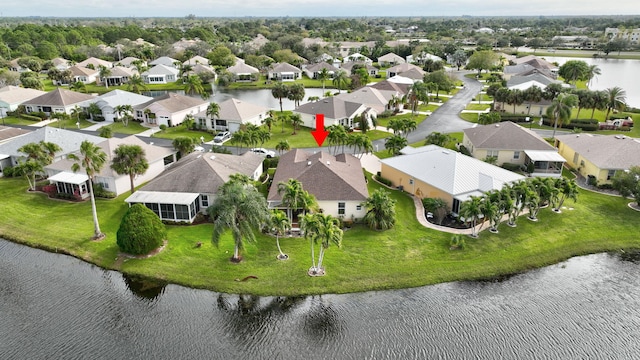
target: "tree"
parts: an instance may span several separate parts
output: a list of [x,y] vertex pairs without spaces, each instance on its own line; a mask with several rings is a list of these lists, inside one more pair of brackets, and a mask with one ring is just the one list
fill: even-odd
[[571,83],[575,84],[579,80],[588,80],[589,70],[589,66],[585,61],[579,60],[569,60],[560,67],[558,71],[558,75],[565,79],[565,83]]
[[185,127],[186,130],[189,130],[194,128],[195,124],[195,119],[193,115],[191,114],[187,114],[184,118],[182,123]]
[[44,86],[42,82],[37,75],[35,76],[21,76],[24,74],[31,74],[29,73],[22,73],[20,77],[20,80],[23,86],[23,87],[28,88],[40,90],[44,90]]
[[612,180],[612,184],[613,188],[619,192],[623,197],[633,197],[635,202],[636,202],[636,206],[640,206],[640,166],[633,166],[627,171],[616,171],[616,172]]
[[227,68],[235,64],[236,60],[234,55],[229,48],[223,45],[219,45],[208,54],[207,57],[210,61],[211,65],[217,68]]
[[278,210],[274,210],[271,214],[270,223],[275,232],[276,236],[276,242],[279,253],[277,258],[280,260],[284,260],[288,258],[288,255],[284,254],[281,249],[279,241],[279,236],[282,236],[287,230],[291,229],[291,222],[287,215],[282,211]]
[[285,152],[290,150],[290,145],[287,140],[283,140],[276,144],[275,149],[281,154]]
[[245,144],[249,144],[250,140],[250,136],[249,132],[243,130],[239,130],[239,131],[234,132],[231,137],[231,142],[236,145],[238,146],[238,155]]
[[113,137],[113,129],[109,126],[101,126],[99,130],[99,136],[105,138],[109,138]]
[[69,85],[69,89],[71,90],[81,92],[79,91],[86,93],[87,91],[86,85],[82,82],[81,81],[77,81]]
[[560,196],[559,201],[557,205],[554,210],[558,213],[562,211],[560,210],[566,199],[571,199],[575,202],[577,201],[578,191],[578,187],[576,183],[575,179],[558,178],[556,185],[560,192]]
[[330,75],[327,69],[326,68],[322,68],[317,74],[317,79],[321,81],[322,83],[322,92],[324,95],[325,89],[325,83],[330,77]]
[[607,111],[606,113],[605,120],[608,120],[611,110],[623,110],[626,106],[625,101],[626,103],[626,91],[619,87],[614,87],[612,88],[608,88],[605,90],[607,95],[607,103],[606,107]]
[[331,146],[335,146],[334,151],[334,156],[338,151],[339,147],[342,146],[342,152],[344,152],[344,146],[348,140],[348,134],[343,125],[335,124],[327,127],[327,131],[329,131],[327,138],[330,150],[331,150]]
[[182,136],[178,137],[176,137],[172,142],[172,146],[178,151],[180,152],[181,157],[185,156],[190,153],[194,151],[195,147],[195,141],[193,138]]
[[112,169],[117,173],[121,175],[128,175],[130,179],[131,194],[135,192],[134,182],[135,176],[142,175],[148,170],[149,166],[144,149],[138,145],[131,145],[121,144],[114,151],[115,155],[112,159],[111,169]]
[[431,132],[425,139],[425,145],[429,145],[431,144],[443,147],[452,140],[451,136],[447,134],[436,132]]
[[29,187],[31,190],[35,190],[36,182],[36,176],[42,173],[44,167],[52,163],[56,153],[62,151],[60,146],[51,142],[40,141],[39,143],[28,143],[18,148],[18,151],[27,155],[26,161],[18,163],[18,173],[26,177],[29,183]]
[[[325,270],[322,265],[326,248],[327,250],[332,242],[341,248],[343,233],[339,226],[340,220],[328,214],[315,213],[305,215],[301,222],[301,228],[304,233],[305,238],[309,239],[311,244],[312,266],[307,273],[312,276],[320,276],[325,275]],[[314,249],[316,243],[320,243],[320,249],[318,258],[317,267],[315,261]]]
[[36,191],[36,178],[37,174],[42,173],[43,169],[42,165],[35,160],[31,159],[27,159],[26,161],[19,160],[15,168],[15,174],[22,175],[28,180],[29,190]]
[[213,221],[212,243],[218,248],[221,237],[227,230],[231,231],[232,237],[234,241],[234,252],[231,262],[240,262],[242,259],[239,252],[245,248],[245,242],[255,242],[256,238],[253,229],[261,227],[268,222],[270,216],[266,200],[253,185],[247,185],[237,181],[229,181],[221,187],[214,202],[207,210]]
[[381,230],[386,230],[392,228],[395,224],[395,208],[396,200],[391,198],[389,192],[383,189],[378,189],[369,196],[363,204],[368,209],[363,219],[366,224],[372,229]]
[[546,113],[548,117],[554,120],[554,128],[552,136],[554,138],[558,125],[562,125],[566,121],[570,119],[571,114],[572,110],[578,103],[578,99],[576,95],[564,93],[560,93],[558,97],[553,100],[551,105],[547,109]]
[[268,115],[263,121],[262,119],[262,124],[266,125],[270,134],[271,130],[271,129],[273,125],[274,125],[276,120],[275,119],[273,116],[273,112],[270,110],[268,113],[269,117]]
[[220,108],[218,104],[214,102],[210,102],[210,103],[207,108],[206,112],[206,116],[209,116],[212,120],[212,128],[216,129],[215,128],[215,119],[219,117]]
[[117,244],[121,251],[129,254],[138,255],[147,254],[153,250],[159,248],[167,237],[167,231],[165,226],[157,215],[151,210],[142,204],[133,204],[126,212],[121,221],[119,229],[117,231]]
[[111,75],[111,70],[105,66],[101,65],[99,67],[99,76],[101,80],[107,89],[108,89],[108,81],[107,77]]
[[332,82],[335,87],[339,90],[341,90],[346,87],[346,86],[348,82],[348,78],[347,73],[343,70],[339,70],[336,74],[335,72]]
[[390,137],[385,141],[385,147],[391,154],[395,156],[399,154],[401,149],[407,146],[407,139],[399,135],[394,135]]
[[463,218],[467,222],[471,223],[472,230],[471,237],[478,237],[475,227],[478,219],[481,214],[482,216],[482,197],[476,196],[470,196],[470,199],[462,203],[459,210],[459,216]]
[[290,100],[294,102],[294,106],[297,107],[300,105],[300,101],[304,100],[305,95],[305,91],[304,84],[300,83],[294,83],[288,87],[288,91],[287,98]]
[[589,88],[591,84],[592,80],[598,76],[596,75],[601,75],[601,69],[596,65],[589,65],[588,70],[586,75],[587,85]]
[[443,70],[438,70],[425,75],[424,80],[425,84],[431,83],[435,85],[434,87],[436,90],[436,99],[440,98],[439,97],[439,91],[450,92],[454,87],[455,83],[453,79]]
[[277,193],[282,196],[282,203],[287,209],[289,217],[293,223],[294,215],[294,211],[302,209],[303,213],[304,213],[317,207],[317,202],[314,196],[304,190],[300,181],[295,179],[290,179],[285,182],[281,182],[277,184]]
[[457,65],[457,70],[461,70],[460,69],[461,66],[465,65],[465,64],[467,60],[467,56],[466,52],[462,49],[458,49],[452,54],[452,58],[453,64]]
[[289,120],[291,123],[293,128],[293,132],[292,135],[296,135],[297,129],[298,131],[299,126],[303,124],[303,121],[300,114],[296,113],[289,115]]
[[127,90],[135,93],[140,94],[143,90],[147,92],[148,88],[144,82],[140,75],[135,74],[128,80],[127,85]]
[[132,114],[134,110],[132,105],[127,104],[125,105],[118,105],[113,108],[118,116],[118,119],[120,119],[125,127],[128,127],[128,123],[132,118]]
[[542,89],[537,86],[534,85],[530,87],[523,91],[523,99],[529,103],[527,114],[528,115],[530,114],[531,108],[533,103],[541,102],[543,93]]
[[279,100],[280,108],[281,113],[283,110],[282,98],[287,98],[289,92],[289,88],[284,84],[280,81],[278,81],[271,90],[272,96],[277,99]]
[[516,113],[516,105],[521,105],[524,101],[524,95],[522,90],[518,89],[512,89],[509,91],[509,95],[507,98],[507,103],[513,105],[513,113]]
[[411,103],[412,114],[414,114],[417,109],[419,102],[428,99],[427,88],[424,82],[415,82],[410,89],[408,96],[410,105]]
[[93,190],[93,185],[94,177],[102,168],[107,160],[107,156],[101,148],[89,141],[86,140],[81,143],[80,150],[80,156],[73,153],[68,155],[66,157],[74,162],[72,169],[76,173],[80,168],[84,168],[89,180],[89,188],[94,226],[94,234],[93,239],[96,240],[104,238],[104,234],[100,230]]
[[491,111],[487,113],[480,113],[478,119],[478,123],[482,125],[486,125],[490,124],[499,123],[501,120],[501,114],[495,111]]
[[203,96],[207,93],[204,87],[200,78],[196,75],[191,75],[183,80],[184,86],[184,90],[187,95],[192,95],[197,94]]
[[467,64],[465,69],[474,69],[478,70],[478,77],[483,70],[488,70],[492,68],[497,62],[499,58],[497,54],[490,50],[484,50],[480,51],[477,51],[470,56]]

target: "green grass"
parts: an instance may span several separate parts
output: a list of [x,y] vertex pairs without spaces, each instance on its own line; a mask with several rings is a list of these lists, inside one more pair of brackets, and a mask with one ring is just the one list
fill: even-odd
[[484,111],[490,108],[492,106],[489,104],[485,104],[469,103],[466,107],[465,109],[468,110],[475,110]]
[[[514,273],[559,262],[573,256],[597,252],[640,248],[640,240],[637,236],[637,221],[639,214],[626,206],[627,200],[580,190],[579,202],[565,204],[575,209],[558,214],[544,208],[539,215],[540,222],[530,222],[521,216],[516,229],[501,225],[499,235],[483,231],[478,239],[467,238],[465,251],[449,251],[449,235],[424,228],[416,221],[412,199],[403,193],[393,190],[391,196],[397,200],[397,226],[392,230],[380,232],[356,226],[345,233],[342,249],[332,247],[327,250],[325,263],[327,276],[312,279],[305,274],[310,264],[309,242],[298,238],[283,238],[280,245],[291,258],[284,262],[274,259],[277,253],[274,238],[259,234],[257,243],[248,245],[243,253],[244,261],[238,265],[229,262],[233,247],[231,237],[226,233],[217,249],[209,241],[212,229],[211,223],[194,226],[170,226],[167,249],[150,259],[116,262],[118,252],[114,236],[127,205],[123,203],[126,194],[114,200],[98,200],[97,205],[102,228],[108,237],[102,242],[91,242],[92,222],[89,202],[71,203],[47,199],[43,194],[25,192],[27,185],[25,179],[0,179],[3,195],[0,210],[5,220],[0,225],[0,236],[53,251],[65,252],[103,267],[194,287],[233,293],[250,293],[260,295],[292,295],[351,292],[412,287],[450,281],[480,279]],[[249,275],[258,276],[258,281],[244,282],[234,281]],[[369,181],[370,192],[380,187],[377,183]],[[203,242],[203,247],[195,248],[196,242]]]
[[122,122],[115,122],[105,126],[110,127],[114,133],[129,134],[137,134],[149,130],[139,123],[134,121],[130,121],[126,127],[124,126]]
[[205,131],[193,130],[187,130],[184,125],[178,125],[180,126],[171,127],[159,132],[153,134],[153,137],[173,140],[178,137],[189,137],[195,139],[199,143],[202,136],[206,142],[213,140],[214,135]]

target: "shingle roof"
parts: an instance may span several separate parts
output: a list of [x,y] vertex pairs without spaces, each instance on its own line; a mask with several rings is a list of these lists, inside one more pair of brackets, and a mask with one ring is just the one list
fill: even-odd
[[308,153],[301,149],[294,149],[281,156],[279,160],[273,183],[268,195],[268,201],[277,201],[283,198],[277,191],[277,184],[292,179],[296,179],[302,183],[303,189],[316,197],[320,201],[342,200],[347,201],[364,201],[368,196],[368,192],[360,161],[350,154],[342,154],[333,156],[325,152],[319,152],[315,154]]
[[347,102],[352,102],[366,105],[375,108],[379,112],[383,111],[393,95],[398,95],[398,93],[394,91],[381,90],[379,89],[366,86],[349,93],[342,93],[334,97],[344,100]]
[[337,97],[329,97],[316,102],[310,102],[299,106],[294,112],[306,114],[324,114],[326,119],[336,119],[351,118],[363,105],[362,104],[344,100]]
[[134,107],[136,109],[143,109],[154,103],[160,105],[168,111],[172,113],[179,111],[184,110],[201,105],[205,105],[209,103],[204,100],[198,98],[186,96],[174,93],[166,93],[147,102],[141,104]]
[[[111,169],[110,165],[115,154],[115,149],[121,145],[139,145],[145,152],[145,156],[149,164],[159,161],[176,152],[171,149],[159,146],[147,144],[136,136],[132,135],[125,138],[109,138],[97,144],[107,155],[107,161],[98,174],[99,176],[116,178],[120,176]],[[47,166],[46,168],[72,172],[73,161],[64,159]]]
[[174,63],[179,61],[175,59],[167,56],[162,56],[150,62],[149,61],[149,65],[163,65],[171,67],[174,67]]
[[549,144],[535,132],[509,121],[496,124],[478,126],[473,128],[463,129],[464,133],[476,149],[509,150],[555,150],[555,148]]
[[99,70],[93,69],[88,68],[77,65],[72,66],[68,69],[73,73],[74,76],[88,76],[97,75],[99,72]]
[[243,62],[237,62],[236,64],[226,69],[231,73],[234,74],[248,74],[259,73],[258,69],[252,66],[248,65]]
[[493,189],[501,189],[504,184],[523,179],[524,177],[512,172],[451,150],[434,145],[429,145],[417,149],[413,149],[413,153],[381,160],[381,162],[408,175],[454,196],[477,192],[483,192]]
[[197,65],[195,64],[209,65],[209,61],[208,59],[198,55],[195,56],[183,62],[183,65]]
[[135,61],[140,60],[139,58],[133,57],[126,57],[117,62],[117,63],[122,65],[125,66],[129,66]]
[[[243,122],[246,120],[254,118],[259,115],[267,112],[271,109],[246,102],[233,98],[232,98],[219,103],[219,114],[217,118],[234,122]],[[205,110],[197,114],[198,117],[206,117],[206,110]]]
[[95,98],[95,96],[76,92],[60,88],[56,88],[56,89],[37,97],[30,100],[23,102],[26,104],[40,105],[57,106],[62,106],[64,107],[80,103],[84,101],[90,100]]
[[19,128],[3,126],[0,125],[0,143],[1,143],[10,139],[23,135],[28,134],[32,130],[28,130]]
[[378,58],[378,62],[382,61],[383,62],[387,62],[406,63],[405,59],[398,55],[392,52],[381,56]]
[[301,70],[295,66],[292,65],[288,63],[276,63],[271,65],[271,72],[277,73],[286,72],[301,72]]
[[400,74],[408,71],[414,69],[422,73],[423,76],[425,72],[423,69],[416,65],[407,63],[402,63],[404,64],[399,64],[388,69],[387,70],[388,73],[391,72],[398,74]]
[[114,65],[112,63],[98,58],[92,57],[89,58],[81,62],[77,63],[77,66],[84,67],[85,67],[89,64],[92,64],[96,69],[100,66],[104,66],[108,68],[110,68]]
[[597,166],[602,169],[621,169],[626,170],[633,166],[640,166],[640,139],[617,135],[609,135],[574,134],[570,135],[560,135],[555,137],[559,142],[563,143]]
[[18,157],[25,156],[17,150],[27,143],[37,143],[41,141],[54,143],[61,147],[62,151],[57,154],[58,156],[70,153],[79,149],[82,142],[87,140],[95,144],[102,142],[104,138],[92,135],[82,132],[78,132],[45,126],[29,133],[23,136],[18,137],[4,144],[0,144],[0,154],[5,154]]
[[111,69],[111,74],[107,77],[132,77],[135,72],[134,70],[126,67],[121,66],[117,66]]
[[332,65],[327,63],[328,62],[318,62],[320,63],[313,64],[306,67],[306,70],[310,72],[319,72],[323,69],[327,68],[327,71],[331,71],[335,72],[339,71],[339,69]]
[[264,160],[261,156],[248,152],[240,156],[235,155],[194,152],[184,157],[142,188],[140,190],[149,191],[182,192],[212,194],[216,193],[219,187],[228,181],[231,175],[240,173],[252,177]]
[[0,102],[4,102],[11,105],[19,104],[37,97],[46,94],[46,92],[34,89],[18,87],[16,86],[7,86],[0,89]]
[[396,91],[402,95],[408,94],[409,90],[409,86],[406,84],[397,83],[392,81],[386,80],[379,82],[372,85],[370,87],[379,89],[381,90]]
[[165,75],[169,74],[176,75],[180,72],[175,68],[161,64],[159,64],[154,66],[150,69],[144,72],[142,75]]

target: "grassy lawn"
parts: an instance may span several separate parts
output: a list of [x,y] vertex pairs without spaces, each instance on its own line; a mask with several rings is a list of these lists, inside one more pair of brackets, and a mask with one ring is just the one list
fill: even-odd
[[[0,225],[0,235],[33,246],[70,254],[103,267],[194,287],[233,293],[251,293],[261,295],[295,295],[325,293],[335,293],[413,287],[449,281],[480,279],[519,272],[555,263],[573,256],[597,252],[640,248],[640,240],[637,236],[638,213],[628,208],[624,199],[580,191],[578,203],[566,203],[575,210],[565,210],[561,215],[544,208],[539,215],[540,222],[531,222],[522,217],[515,229],[502,225],[498,235],[483,231],[479,239],[466,238],[466,249],[461,251],[449,251],[449,235],[424,228],[416,221],[412,199],[405,194],[394,190],[391,196],[397,200],[397,226],[392,230],[380,232],[356,226],[345,233],[342,249],[331,247],[327,252],[325,260],[327,276],[319,278],[308,278],[306,271],[310,265],[309,243],[300,238],[283,238],[280,245],[291,258],[283,262],[274,259],[277,253],[274,238],[259,234],[257,243],[248,245],[243,253],[245,260],[239,264],[231,264],[228,260],[233,250],[232,238],[227,233],[217,249],[209,241],[212,229],[210,224],[191,226],[170,226],[167,249],[150,259],[116,262],[118,251],[114,236],[126,207],[123,201],[126,194],[114,200],[98,200],[97,205],[102,229],[108,237],[102,242],[91,242],[92,222],[89,202],[71,203],[47,199],[43,194],[26,192],[26,180],[21,179],[0,179],[4,195],[0,210],[5,220]],[[258,276],[258,281],[240,282],[234,281],[249,275]],[[377,183],[369,181],[370,192],[380,187]],[[202,247],[196,249],[195,242],[204,242]]]
[[184,125],[178,125],[180,126],[171,127],[159,132],[153,134],[153,137],[167,139],[174,139],[178,137],[189,137],[195,139],[199,143],[202,136],[205,142],[213,140],[214,135],[204,131],[194,130],[187,130]]
[[492,106],[489,104],[485,104],[469,103],[466,107],[465,109],[468,110],[475,110],[484,111],[490,108]]
[[2,124],[12,125],[27,126],[31,126],[39,122],[37,121],[36,121],[15,116],[8,116],[2,119]]
[[129,134],[137,134],[142,132],[148,130],[148,128],[146,128],[139,123],[134,121],[130,121],[127,127],[125,127],[122,122],[115,122],[107,126],[111,128],[114,133]]
[[[392,119],[411,119],[416,121],[416,124],[419,124],[427,118],[427,116],[423,114],[416,113],[416,114],[407,113],[405,114],[393,115],[393,116],[385,118],[378,118],[376,121],[378,126],[380,126],[387,127],[389,123]],[[423,110],[418,110],[421,111]]]

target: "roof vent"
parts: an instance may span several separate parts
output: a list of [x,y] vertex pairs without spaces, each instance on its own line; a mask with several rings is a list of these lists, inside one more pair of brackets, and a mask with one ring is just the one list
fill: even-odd
[[499,124],[495,124],[495,127],[499,127],[501,125]]
[[313,163],[310,161],[308,161],[307,164],[309,166]]
[[212,160],[215,160],[216,156],[215,158],[215,155],[214,155],[210,156],[211,161]]
[[330,161],[328,161],[326,162],[328,166],[330,165]]

